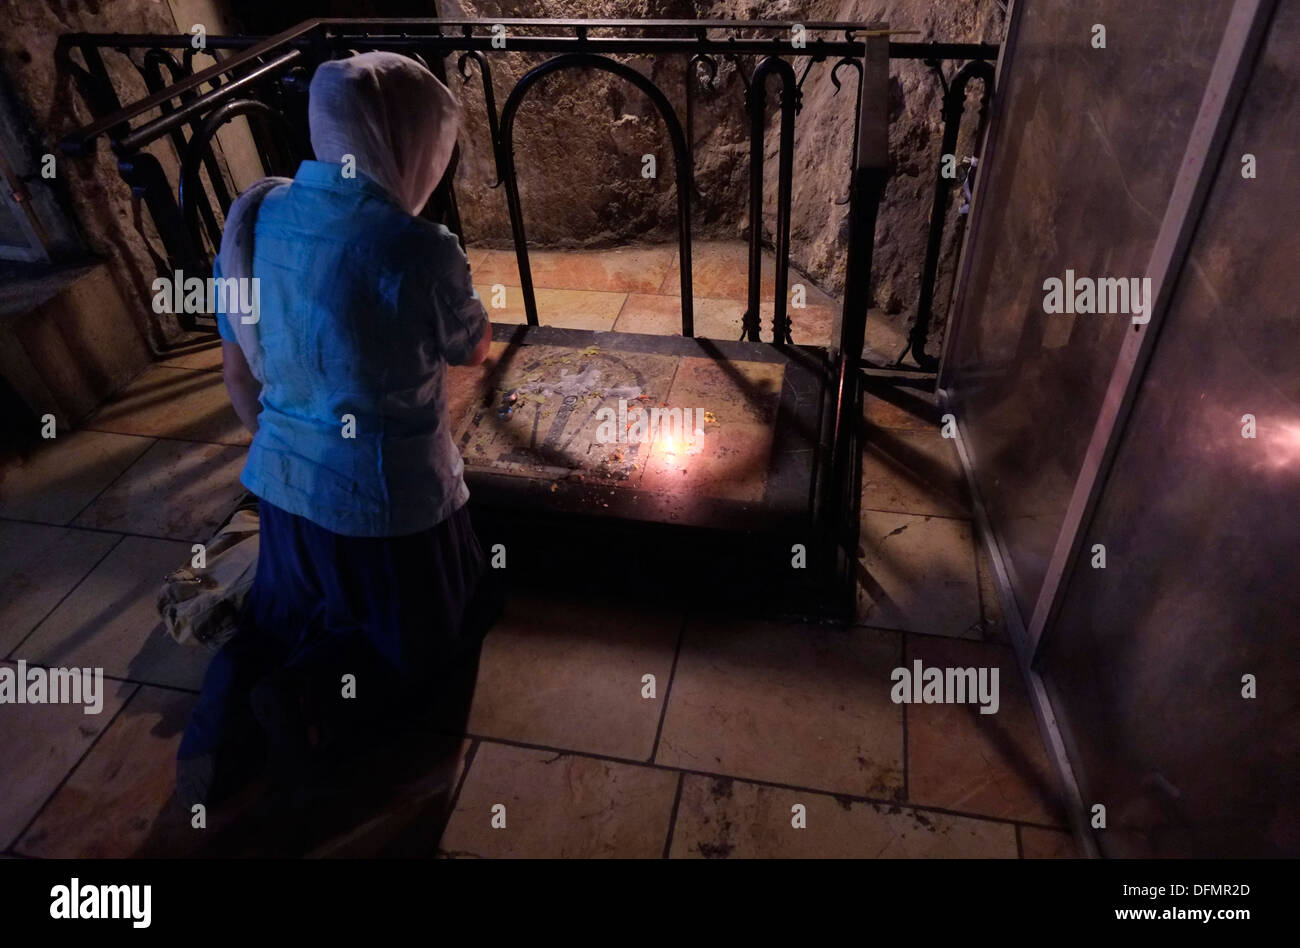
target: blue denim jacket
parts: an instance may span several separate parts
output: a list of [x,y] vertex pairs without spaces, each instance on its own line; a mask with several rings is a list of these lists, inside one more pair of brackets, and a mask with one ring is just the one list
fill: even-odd
[[[438,524],[468,500],[462,461],[449,427],[444,387],[445,365],[465,363],[485,329],[488,315],[471,283],[468,261],[455,236],[443,226],[406,214],[381,187],[360,173],[344,179],[342,165],[305,161],[290,185],[271,190],[263,200],[254,227],[253,273],[260,282],[259,326],[264,362],[259,424],[241,480],[258,497],[342,535],[376,537],[414,533]],[[236,341],[225,314],[217,314],[222,338]]]

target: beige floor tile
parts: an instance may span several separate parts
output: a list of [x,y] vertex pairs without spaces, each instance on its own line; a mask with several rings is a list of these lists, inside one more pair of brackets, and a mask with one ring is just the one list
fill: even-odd
[[197,689],[212,653],[205,648],[176,644],[161,631],[155,603],[165,574],[189,561],[190,546],[182,542],[125,537],[21,646],[13,657],[49,665],[102,667],[108,675],[175,687]]
[[[749,295],[749,248],[743,242],[694,242],[690,248],[690,285],[693,295],[724,299],[747,300]],[[771,299],[776,290],[776,262],[769,254],[763,254],[763,276],[758,299]],[[674,259],[672,265],[656,290],[665,295],[681,294],[681,269]]]
[[[444,854],[463,857],[556,858],[660,858],[664,849],[678,777],[671,771],[484,742],[478,748],[439,848]],[[496,805],[504,806],[505,828],[491,827]]]
[[[574,289],[554,289],[534,288],[540,325],[568,329],[596,331],[611,331],[627,298],[625,293]],[[503,301],[504,307],[495,307],[496,298],[491,286],[480,284],[475,287],[487,306],[490,320],[496,323],[522,324],[526,322],[526,312],[521,288],[517,285],[505,285]]]
[[[791,323],[791,338],[796,345],[813,345],[826,346],[830,341],[838,304],[809,304],[801,308],[790,307],[788,313]],[[765,341],[773,339],[774,304],[769,300],[760,306],[761,338]]]
[[[556,317],[548,319],[542,291],[551,289],[629,292],[627,315],[616,328],[620,331],[680,335],[680,276],[675,245],[641,246],[599,251],[535,251],[530,255],[540,319],[543,325],[565,325],[556,306]],[[701,242],[693,246],[693,291],[697,337],[738,340],[747,294],[748,245],[741,241]],[[789,282],[805,286],[805,307],[790,310],[795,343],[821,345],[827,344],[838,303],[792,267]],[[518,295],[519,278],[513,250],[470,249],[469,256],[476,286],[487,305],[492,283],[507,286],[507,302]],[[764,252],[760,311],[763,339],[771,339],[775,266],[773,254]],[[524,322],[522,301],[490,312],[495,322]],[[572,328],[611,328],[583,324]]]
[[[747,296],[749,244],[744,240],[719,241],[698,241],[692,243],[692,267],[693,287],[697,295],[745,300]],[[789,272],[789,285],[804,284],[806,305],[824,305],[834,301],[795,266],[791,265]],[[775,253],[763,248],[762,255],[760,300],[771,302],[774,296],[776,267]],[[658,292],[668,295],[680,294],[680,272],[675,258],[674,262]],[[725,292],[709,292],[709,288],[719,288]]]
[[[693,241],[691,252],[693,296],[719,298],[746,301],[748,292],[748,244],[742,241]],[[761,269],[760,300],[772,300],[775,289],[775,257],[764,251]],[[658,292],[667,295],[681,295],[679,262],[675,259],[658,288]],[[803,282],[814,292],[812,285],[791,268],[790,283]]]
[[481,271],[485,271],[493,265],[494,258],[500,257],[504,260],[505,251],[479,246],[468,246],[465,251],[471,270],[476,276]]
[[908,706],[909,802],[972,814],[1051,825],[1063,825],[1055,776],[1041,741],[1027,693],[1011,650],[1005,646],[925,636],[908,636],[906,648],[908,668],[919,659],[923,667],[998,668],[998,711],[983,715],[976,704],[912,704]]
[[1025,826],[1020,827],[1022,852],[1024,858],[1080,858],[1077,846],[1072,836],[1068,832]]
[[7,655],[86,575],[120,538],[111,534],[32,524],[0,522],[0,655]]
[[[679,296],[673,296],[633,293],[628,295],[626,303],[614,327],[615,331],[659,335],[681,335],[681,300]],[[745,306],[741,301],[695,297],[693,301],[694,333],[696,337],[724,340],[739,340]]]
[[[1015,828],[1009,824],[923,811],[901,806],[856,802],[827,795],[762,786],[737,780],[687,775],[684,780],[669,856],[678,858],[1016,858]],[[795,806],[803,806],[804,828],[795,828]]]
[[159,360],[160,365],[193,370],[220,371],[222,367],[222,346],[220,340],[214,340],[209,337],[203,337],[198,341],[180,346],[164,354]]
[[[647,760],[652,752],[681,623],[680,613],[664,609],[630,609],[625,605],[516,594],[509,600],[505,615],[495,623],[484,644],[469,728],[475,734],[630,759]],[[655,676],[655,698],[642,698],[644,675]],[[581,568],[581,556],[575,555],[575,568]]]
[[151,448],[77,518],[74,525],[122,531],[205,543],[245,491],[239,480],[247,452],[241,447],[178,441],[159,440]]
[[175,752],[195,698],[180,692],[142,687],[131,699],[15,847],[22,854],[50,858],[125,858],[137,853],[158,833],[163,823],[175,822],[174,803]]
[[897,634],[866,629],[834,630],[791,623],[768,623],[734,620],[690,620],[687,625],[656,760],[670,766],[860,796],[891,798],[902,792],[903,745],[901,708],[890,701],[890,673],[900,662],[900,643]]
[[[643,245],[602,250],[530,251],[529,264],[535,288],[656,293],[676,258],[676,247],[667,245]],[[475,284],[519,286],[520,280],[514,251],[496,250],[472,250],[470,254],[471,271]]]
[[529,256],[536,286],[546,288],[564,288],[634,292],[655,292],[676,259],[677,249],[675,245],[642,245],[591,251],[541,251]]
[[864,418],[869,426],[876,428],[935,431],[940,427],[941,413],[933,394],[903,385],[887,385],[883,383],[869,384],[864,399]]
[[962,520],[867,510],[863,512],[858,583],[858,621],[868,625],[943,636],[982,638],[980,610],[971,525]]
[[[491,306],[489,299],[482,287],[497,284],[519,287],[520,280],[514,252],[507,250],[471,247],[467,251],[473,281],[484,301],[485,305]],[[533,286],[537,286],[535,278]]]
[[887,429],[868,427],[864,447],[861,504],[863,509],[927,515],[966,518],[971,516],[967,488],[954,442],[941,436],[938,431]]
[[[0,756],[5,762],[5,777],[0,783],[0,848],[7,848],[19,834],[112,719],[136,686],[104,679],[102,683],[102,707],[99,713],[87,714],[83,704],[0,705]],[[3,662],[16,673],[17,665]]]
[[153,437],[171,438],[246,446],[252,437],[238,419],[231,405],[222,376],[218,373],[177,368],[165,365],[155,365],[142,374],[88,421],[87,426],[96,430]]
[[[630,294],[615,330],[662,335],[681,335],[681,296],[669,295]],[[740,300],[700,297],[693,298],[695,337],[734,341],[741,338],[746,303]],[[828,306],[809,306],[791,311],[793,342],[802,345],[826,345],[830,338],[835,309]],[[773,307],[770,302],[760,305],[760,328],[762,341],[772,341]]]
[[114,480],[147,450],[152,443],[152,439],[95,431],[82,430],[60,435],[25,458],[14,457],[0,461],[0,516],[58,524],[67,524]]

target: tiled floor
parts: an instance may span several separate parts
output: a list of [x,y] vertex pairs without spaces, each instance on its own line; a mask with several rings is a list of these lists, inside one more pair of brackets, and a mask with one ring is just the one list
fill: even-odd
[[[675,247],[655,246],[598,251],[533,251],[529,258],[540,324],[564,328],[668,334],[681,333],[681,274]],[[739,339],[746,302],[748,248],[743,242],[698,242],[692,246],[692,296],[696,336],[720,339]],[[518,268],[512,250],[470,250],[470,259],[475,285],[495,322],[522,323],[526,321]],[[805,286],[804,306],[788,309],[795,343],[821,345],[828,343],[838,303],[792,268],[789,283]],[[896,357],[904,344],[903,337],[877,319],[870,325],[868,345],[882,359]],[[762,339],[772,339],[775,262],[765,255],[760,308]]]
[[[926,395],[905,387],[881,387],[866,401],[858,621],[842,627],[710,615],[624,594],[582,598],[553,591],[515,594],[485,643],[467,733],[432,735],[410,748],[411,767],[381,804],[358,811],[300,850],[318,856],[360,855],[702,857],[1054,857],[1074,855],[1047,760],[1005,635],[988,563],[978,551],[956,456]],[[0,705],[0,853],[42,857],[218,852],[264,852],[261,841],[238,835],[237,818],[215,812],[201,829],[172,796],[174,753],[209,653],[174,644],[159,630],[154,602],[163,574],[188,560],[190,544],[207,540],[241,493],[237,480],[247,441],[223,396],[217,348],[192,345],[163,358],[78,431],[0,469],[0,660],[104,668],[104,708],[97,716],[71,706]],[[607,252],[533,254],[532,269],[543,323],[641,332],[680,331],[676,251],[651,246]],[[998,668],[1001,706],[987,716],[968,705],[896,704],[890,698],[892,671],[919,661],[925,665]],[[735,338],[744,308],[744,247],[706,244],[695,247],[696,321],[700,334]],[[517,271],[508,252],[472,252],[474,279],[489,304],[495,283],[506,288],[498,321],[523,321]],[[797,341],[826,341],[835,307],[809,287],[809,308],[793,312]]]

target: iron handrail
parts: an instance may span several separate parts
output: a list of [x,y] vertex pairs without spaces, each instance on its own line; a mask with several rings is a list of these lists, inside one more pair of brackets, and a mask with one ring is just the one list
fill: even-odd
[[[574,29],[574,36],[511,36],[508,49],[526,52],[600,52],[612,55],[675,51],[711,52],[761,56],[779,50],[785,55],[825,58],[861,57],[865,50],[865,38],[916,31],[875,29],[871,24],[835,21],[788,21],[539,19],[535,18],[467,19],[330,19],[316,18],[266,38],[204,37],[210,48],[238,49],[242,42],[249,44],[236,54],[65,135],[59,146],[67,154],[81,154],[106,132],[129,127],[128,123],[205,84],[225,77],[283,47],[301,52],[315,48],[320,55],[362,40],[370,49],[414,47],[493,51],[492,26]],[[64,55],[70,50],[138,47],[189,48],[193,38],[188,34],[107,34],[69,33],[60,37],[57,50]],[[889,43],[890,58],[994,59],[998,54],[997,44]],[[809,36],[803,48],[792,47],[788,36],[762,39],[708,37],[709,30],[789,30],[800,24],[807,32],[843,32],[847,39],[833,42]],[[177,126],[153,121],[114,141],[114,148],[137,149]],[[590,37],[592,29],[676,29],[694,34],[686,37]],[[374,26],[401,28],[400,35],[343,32],[330,34],[329,29],[342,26],[352,28]],[[411,29],[433,27],[430,35],[411,35]],[[462,35],[444,35],[443,27],[458,27]],[[265,65],[255,71],[259,79],[271,71]],[[278,67],[288,64],[287,53],[274,61]],[[479,36],[474,30],[485,26],[489,32]]]
[[[109,115],[99,119],[65,136],[59,145],[65,152],[75,154],[82,152],[92,142],[101,135],[168,102],[184,93],[216,78],[224,76],[287,43],[316,29],[318,21],[311,20],[269,38],[229,58],[216,63]],[[73,42],[74,34],[59,39],[58,50],[63,51],[86,44]],[[115,47],[122,44],[93,44]],[[158,134],[164,134],[169,128],[163,128]],[[127,145],[131,149],[139,145]]]

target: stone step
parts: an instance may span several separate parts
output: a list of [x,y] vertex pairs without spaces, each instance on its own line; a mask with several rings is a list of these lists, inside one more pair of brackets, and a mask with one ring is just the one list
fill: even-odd
[[105,264],[94,263],[60,268],[6,282],[0,293],[0,374],[36,419],[52,413],[61,430],[76,425],[152,361],[152,353]]

